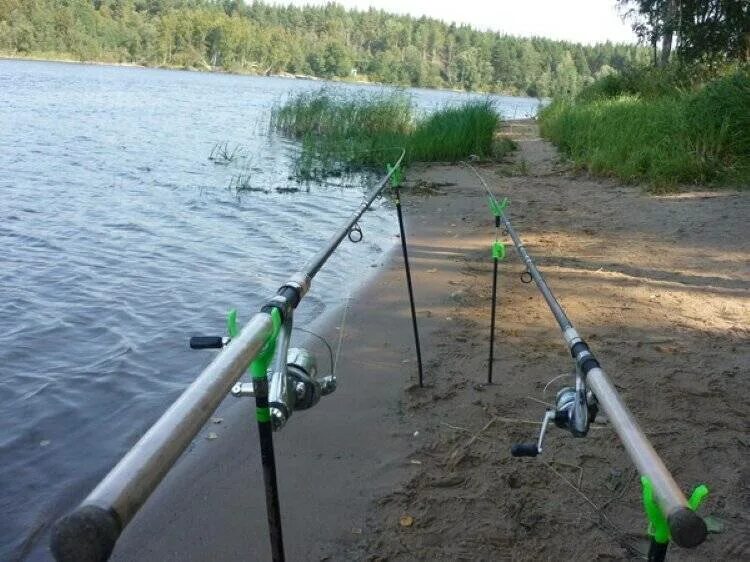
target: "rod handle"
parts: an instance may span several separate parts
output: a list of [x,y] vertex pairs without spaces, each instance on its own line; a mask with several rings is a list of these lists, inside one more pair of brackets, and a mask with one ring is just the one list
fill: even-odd
[[224,344],[222,336],[192,336],[189,344],[191,349],[221,349]]
[[678,545],[685,548],[693,548],[704,542],[707,534],[707,528],[704,520],[692,510],[687,507],[682,507],[671,513],[667,518],[668,525],[670,530],[671,540]]
[[515,457],[535,457],[539,454],[539,450],[536,443],[518,443],[511,446],[511,455]]
[[94,505],[86,505],[78,508],[70,514],[58,520],[53,526],[50,547],[56,562],[105,562],[109,557],[122,530],[119,518],[114,512]]

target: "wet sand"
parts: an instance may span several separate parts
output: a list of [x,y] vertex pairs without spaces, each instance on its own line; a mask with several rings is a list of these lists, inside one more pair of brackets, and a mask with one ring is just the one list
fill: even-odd
[[[543,457],[517,460],[508,455],[511,443],[534,440],[545,406],[567,379],[572,364],[553,319],[535,286],[519,282],[522,266],[510,248],[501,268],[494,385],[485,385],[491,281],[490,244],[495,233],[483,191],[472,172],[460,166],[428,166],[409,169],[410,191],[404,197],[425,364],[426,388],[418,388],[401,257],[396,250],[384,259],[374,280],[320,328],[335,344],[344,318],[338,390],[309,412],[298,412],[275,440],[288,560],[550,560],[562,557],[584,560],[636,559],[647,549],[636,474],[610,426],[599,422],[586,439],[575,439],[555,427],[549,430]],[[694,552],[673,548],[673,560],[741,560],[749,558],[748,429],[750,358],[750,198],[747,192],[689,192],[655,198],[634,187],[577,175],[560,163],[552,146],[538,139],[533,123],[511,125],[520,150],[506,162],[479,167],[497,195],[511,197],[510,218],[565,309],[590,345],[669,468],[686,491],[705,482],[712,492],[700,513],[713,517],[720,531]],[[114,560],[270,560],[258,447],[251,402],[229,399],[183,458],[123,535]]]

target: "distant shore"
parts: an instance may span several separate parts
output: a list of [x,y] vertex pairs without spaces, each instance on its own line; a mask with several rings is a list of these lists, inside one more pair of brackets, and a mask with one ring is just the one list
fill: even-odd
[[296,74],[285,72],[272,73],[268,72],[255,72],[249,69],[237,69],[229,70],[222,67],[213,67],[209,65],[204,67],[172,65],[163,64],[155,65],[133,62],[124,62],[109,60],[81,60],[68,55],[55,53],[44,53],[24,55],[0,50],[0,61],[7,60],[62,63],[96,66],[126,67],[133,68],[166,70],[211,73],[244,76],[264,77],[339,83],[400,88],[413,88],[469,94],[491,95],[529,98],[526,96],[511,92],[473,91],[451,88],[427,88],[423,86],[413,86],[408,84],[388,83],[369,80],[360,76],[348,78],[336,77],[324,77],[305,74]]

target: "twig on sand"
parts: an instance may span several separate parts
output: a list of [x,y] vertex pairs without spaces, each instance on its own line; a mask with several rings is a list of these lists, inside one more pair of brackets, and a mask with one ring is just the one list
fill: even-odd
[[614,528],[619,530],[615,524],[611,522],[611,521],[606,515],[602,513],[600,509],[587,495],[582,492],[580,488],[571,482],[561,474],[548,462],[542,459],[542,463],[557,476],[562,480],[570,487],[590,505],[595,511],[599,512],[606,521],[611,524]]
[[[458,426],[454,426],[444,422],[441,422],[441,425],[445,426],[452,430],[467,433],[472,433],[472,431],[466,428],[465,428]],[[484,442],[491,443],[488,439],[480,437],[476,438]]]
[[627,481],[618,494],[613,496],[601,505],[601,509],[604,509],[613,502],[617,500],[621,499],[628,490],[637,473],[636,471],[631,471],[630,476]]
[[463,445],[459,445],[453,450],[449,456],[449,463],[454,465],[458,463],[463,456],[459,457],[459,454],[463,452],[465,453],[477,439],[479,439],[481,434],[489,428],[499,418],[493,417],[476,433],[467,441]]
[[539,403],[548,407],[554,407],[554,404],[551,403],[531,396],[525,396],[526,399]]
[[578,470],[578,488],[580,489],[582,485],[583,470],[584,470],[582,466],[572,464],[557,460],[550,461],[556,464],[569,467]]
[[542,425],[542,422],[531,420],[511,418],[500,417],[496,417],[495,420],[500,422],[507,423],[518,423],[536,425]]
[[629,535],[626,533],[609,518],[598,505],[593,502],[581,489],[566,478],[547,462],[542,459],[541,461],[557,476],[570,487],[594,509],[601,519],[598,523],[601,525],[601,520],[605,521],[609,527],[619,535],[620,544],[631,552],[637,553],[643,556],[641,552],[630,544],[625,540]]
[[454,426],[445,422],[441,422],[441,425],[443,425],[451,429],[456,430],[463,431],[468,433],[472,432],[468,429],[463,427],[458,426]]
[[475,434],[465,443],[464,448],[467,449],[478,439],[481,434],[485,431],[493,424],[497,421],[498,417],[493,417],[484,425],[480,431]]

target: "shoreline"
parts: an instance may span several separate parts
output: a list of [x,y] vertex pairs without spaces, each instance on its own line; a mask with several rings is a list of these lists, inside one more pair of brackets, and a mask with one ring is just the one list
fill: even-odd
[[[501,267],[494,385],[485,385],[491,265],[489,247],[495,233],[482,189],[465,167],[436,164],[409,168],[408,183],[421,189],[404,189],[405,216],[425,368],[425,389],[417,388],[408,302],[398,245],[378,257],[379,269],[354,295],[348,308],[338,389],[310,411],[296,413],[275,440],[287,556],[291,560],[539,560],[559,557],[633,559],[645,548],[645,526],[635,471],[611,428],[604,423],[583,440],[551,428],[541,459],[510,459],[509,444],[533,439],[549,396],[545,385],[571,364],[549,311],[535,288],[517,281],[523,269],[511,250]],[[718,519],[726,530],[694,551],[678,550],[680,558],[740,560],[748,554],[747,545],[725,538],[741,536],[749,521],[741,500],[748,469],[743,468],[742,432],[749,394],[750,333],[745,322],[750,313],[749,241],[740,235],[750,206],[750,193],[731,193],[674,197],[650,197],[636,187],[576,175],[560,165],[553,147],[538,138],[533,123],[513,122],[519,153],[503,163],[480,167],[496,193],[511,196],[510,213],[519,234],[568,313],[613,378],[627,403],[681,486],[688,490],[705,481],[713,492],[700,512]],[[270,559],[257,438],[248,403],[230,397],[190,448],[125,532],[112,560],[168,561]],[[315,329],[335,343],[341,318],[333,308]],[[706,221],[705,216],[722,216],[722,221]]]
[[[341,354],[336,357],[338,388],[309,411],[295,412],[284,429],[274,435],[286,554],[289,560],[326,560],[353,546],[366,524],[367,511],[374,500],[390,491],[402,480],[403,459],[409,456],[412,446],[409,433],[400,424],[399,397],[404,387],[413,384],[392,367],[405,365],[408,350],[396,342],[410,335],[411,324],[401,321],[392,334],[397,338],[383,343],[390,351],[373,347],[353,353],[352,340],[364,341],[373,324],[383,327],[378,314],[392,315],[378,306],[392,294],[381,287],[383,277],[391,273],[399,249],[394,240],[393,247],[376,258],[378,270],[360,281],[343,302],[327,309],[319,319],[306,327],[326,338],[336,352],[340,330],[344,330]],[[253,401],[229,397],[224,401],[212,418],[123,534],[113,554],[112,561],[227,560],[270,559],[263,486],[256,428],[252,414]],[[329,373],[329,360],[325,349],[307,334],[297,334],[292,343],[315,350],[320,376]]]

